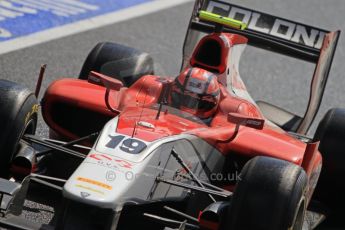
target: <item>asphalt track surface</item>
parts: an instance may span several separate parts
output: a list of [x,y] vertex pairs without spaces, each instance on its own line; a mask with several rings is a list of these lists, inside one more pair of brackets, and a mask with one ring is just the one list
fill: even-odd
[[[0,57],[0,78],[15,81],[34,89],[37,76],[41,64],[48,64],[45,80],[43,86],[43,90],[51,81],[64,77],[74,77],[78,75],[85,58],[94,45],[102,41],[112,41],[132,46],[152,54],[157,64],[158,73],[166,75],[177,75],[180,68],[181,60],[181,52],[184,36],[192,7],[192,2],[152,14],[64,38],[5,54]],[[265,100],[301,115],[304,113],[308,100],[310,80],[314,69],[313,65],[248,47],[244,55],[241,65],[241,75],[253,97],[257,99]],[[340,29],[345,31],[345,17],[343,13],[345,9],[345,0],[306,0],[302,1],[296,0],[235,0],[232,2],[244,6],[330,30]],[[318,122],[328,109],[334,107],[345,107],[345,66],[343,61],[345,57],[345,40],[341,36],[321,107],[310,133],[312,135]],[[49,207],[34,204],[29,201],[25,217],[37,221],[47,222],[51,217],[53,209]],[[38,134],[47,135],[47,129],[42,121],[39,127]]]

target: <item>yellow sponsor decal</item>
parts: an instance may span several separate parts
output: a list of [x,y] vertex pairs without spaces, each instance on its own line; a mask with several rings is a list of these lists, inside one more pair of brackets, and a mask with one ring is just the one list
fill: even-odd
[[102,195],[104,195],[104,192],[98,190],[90,187],[78,184],[74,186],[85,189],[93,192],[98,193]]
[[30,118],[33,114],[38,113],[39,109],[39,105],[38,104],[34,104],[36,105],[33,105],[31,111],[26,114],[25,119],[25,124],[26,124],[28,123]]
[[104,188],[110,190],[112,190],[112,186],[105,184],[101,182],[86,178],[80,177],[78,177],[77,180],[80,181],[91,184]]
[[228,17],[225,17],[220,15],[205,11],[200,11],[199,13],[199,17],[201,20],[208,21],[224,25],[225,26],[226,26],[237,29],[242,30],[246,29],[247,25],[247,24],[242,22],[238,20],[233,19]]

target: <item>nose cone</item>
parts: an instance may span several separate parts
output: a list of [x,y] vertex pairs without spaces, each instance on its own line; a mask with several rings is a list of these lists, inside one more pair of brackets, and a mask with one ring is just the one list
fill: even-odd
[[80,202],[100,207],[101,208],[111,208],[113,209],[122,204],[126,199],[126,194],[131,187],[133,182],[132,177],[132,172],[128,171],[120,171],[114,168],[113,169],[86,162],[83,162],[76,172],[69,179],[64,186],[63,195],[67,198]]

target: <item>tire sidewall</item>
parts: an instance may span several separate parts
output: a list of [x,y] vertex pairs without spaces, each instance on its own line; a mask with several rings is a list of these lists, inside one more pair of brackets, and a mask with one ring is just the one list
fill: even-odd
[[333,108],[327,112],[319,124],[314,137],[314,141],[320,141],[319,150],[322,156],[323,163],[321,173],[314,194],[313,198],[322,203],[326,208],[330,208],[332,210],[342,210],[345,203],[344,195],[345,191],[345,183],[342,181],[345,176],[345,156],[343,152],[345,147],[345,109]]
[[300,208],[302,208],[303,218],[305,213],[305,197],[307,186],[307,176],[303,169],[298,166],[291,163],[276,159],[265,157],[256,157],[248,162],[241,172],[241,179],[238,183],[232,199],[229,211],[229,221],[224,229],[247,229],[282,230],[288,230],[295,222]]
[[[140,51],[134,48],[115,43],[107,42],[103,42],[97,44],[90,52],[87,57],[82,67],[79,77],[79,79],[85,80],[88,79],[88,76],[91,71],[95,71],[116,79],[122,81],[125,87],[129,87],[138,80],[141,76],[154,74],[154,66],[152,57],[148,54]],[[105,71],[105,66],[113,66],[114,69]],[[123,76],[122,74],[129,71],[130,69],[131,74],[127,76]],[[111,64],[113,63],[117,63],[117,65]]]
[[[12,104],[13,106],[11,111],[0,111],[3,113],[8,113],[3,116],[5,117],[3,121],[6,126],[4,130],[2,130],[1,141],[2,145],[0,147],[1,152],[0,159],[0,177],[7,177],[9,174],[9,170],[10,164],[13,159],[18,147],[18,144],[24,133],[35,134],[36,128],[37,127],[38,111],[39,108],[36,97],[31,93],[29,93],[23,98],[21,94],[29,92],[24,88],[16,92],[15,96],[10,98],[10,100],[6,101],[6,106]],[[5,91],[0,93],[6,93]]]

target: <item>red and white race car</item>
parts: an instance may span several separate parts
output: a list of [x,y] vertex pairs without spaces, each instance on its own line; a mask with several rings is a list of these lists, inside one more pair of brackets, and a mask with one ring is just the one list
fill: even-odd
[[[78,79],[61,79],[51,83],[39,106],[37,99],[44,72],[43,66],[35,94],[16,83],[0,80],[0,120],[1,124],[0,143],[0,190],[1,210],[0,226],[12,229],[179,229],[235,229],[289,230],[314,229],[328,216],[331,224],[341,227],[341,209],[345,201],[345,183],[334,178],[345,176],[345,158],[342,152],[345,146],[345,109],[331,109],[319,125],[315,137],[306,136],[320,105],[340,32],[330,32],[216,0],[199,0],[195,3],[183,50],[183,65],[177,78],[154,75],[153,60],[149,55],[132,48],[113,43],[100,43],[88,55]],[[309,103],[304,116],[300,117],[268,103],[255,101],[248,92],[239,74],[240,57],[247,44],[315,63],[316,67],[312,82]],[[61,204],[49,226],[32,223],[19,218],[30,183],[37,188],[47,187],[61,195]],[[40,105],[44,119],[50,130],[50,138],[34,136]]]

